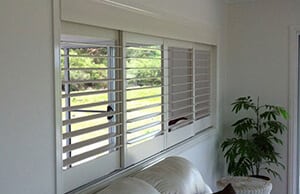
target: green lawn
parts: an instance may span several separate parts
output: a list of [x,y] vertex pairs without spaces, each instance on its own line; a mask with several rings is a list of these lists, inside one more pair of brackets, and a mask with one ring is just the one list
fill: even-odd
[[[81,97],[71,97],[71,104],[72,106],[92,103],[104,101],[108,101],[108,94],[100,94],[96,95],[92,95]],[[161,88],[157,88],[147,89],[135,90],[127,92],[127,99],[130,99],[155,95],[161,94]],[[154,97],[156,98],[151,98],[140,100],[135,101],[127,102],[127,110],[152,104],[161,103],[161,97]],[[100,118],[83,122],[77,123],[72,125],[72,131],[74,131],[93,126],[101,124],[107,123],[106,117]],[[150,108],[127,113],[127,119],[129,119],[156,112],[161,112],[161,106]],[[97,136],[103,135],[108,133],[108,129],[92,132],[87,134],[75,137],[72,138],[72,143],[83,141]],[[160,121],[162,117],[158,116],[152,118],[128,124],[127,127],[129,129],[133,128],[149,123],[156,121]],[[160,126],[156,126],[148,129],[144,131],[137,132],[128,136],[128,139],[130,139],[155,130],[160,129]],[[97,113],[77,112],[72,112],[72,118],[77,118],[86,116],[91,115]],[[106,105],[102,106],[97,106],[85,109],[83,110],[106,110]],[[65,119],[65,115],[63,113],[63,120]],[[63,127],[63,134],[65,131],[65,127]]]
[[[126,67],[132,67],[126,71],[126,77],[128,86],[135,85],[146,85],[143,87],[148,87],[153,84],[157,84],[161,83],[160,77],[162,64],[161,63],[161,55],[160,46],[152,46],[150,45],[148,50],[132,47],[127,47],[126,54],[127,57],[133,57],[126,61]],[[100,57],[98,58],[88,56],[103,56],[107,55],[107,48],[102,48],[69,48],[68,66],[71,68],[78,68],[82,70],[65,70],[61,71],[62,80],[67,79],[64,78],[66,71],[69,73],[67,80],[78,80],[82,81],[87,80],[109,79],[109,72],[101,68],[107,68],[109,61],[105,58]],[[108,101],[108,94],[98,94],[79,97],[71,97],[71,106],[81,105]],[[126,96],[127,100],[149,96],[157,95],[161,95],[161,87],[156,88],[127,91]],[[75,123],[71,125],[71,131],[75,131],[94,126],[108,123],[107,117],[103,117],[83,122]],[[153,104],[161,103],[161,97],[157,97],[140,100],[130,101],[126,103],[126,110],[128,110]],[[80,92],[99,91],[99,88],[108,88],[107,83],[103,82],[95,84],[98,86],[92,85],[93,89],[86,89],[91,83],[87,84],[85,83],[69,84],[71,90],[80,90]],[[149,114],[154,113],[160,113],[162,110],[161,106],[155,106],[155,107],[129,112],[126,114],[127,120]],[[74,137],[71,138],[72,144],[80,142],[109,133],[109,128],[105,129],[99,130],[90,133]],[[127,123],[127,130],[157,121],[161,121],[161,116],[156,116],[151,118],[142,120],[132,123]],[[133,134],[129,134],[126,138],[131,139],[153,131],[160,130],[162,126],[158,125]],[[73,111],[71,114],[71,119],[79,118],[100,113],[78,112]],[[95,145],[90,145],[71,152],[74,155],[79,154],[95,148]],[[108,105],[103,105],[83,109],[86,110],[106,111]],[[61,56],[61,67],[64,68],[66,56]],[[108,144],[108,140],[100,142],[101,146]],[[62,120],[67,119],[64,111],[62,115]],[[66,127],[64,125],[61,132],[66,133]],[[90,68],[100,68],[99,70],[87,70]],[[65,107],[64,99],[62,99],[62,106]],[[61,55],[66,54],[62,48]],[[76,55],[82,56],[84,57],[73,57]],[[83,72],[82,68],[87,68]]]

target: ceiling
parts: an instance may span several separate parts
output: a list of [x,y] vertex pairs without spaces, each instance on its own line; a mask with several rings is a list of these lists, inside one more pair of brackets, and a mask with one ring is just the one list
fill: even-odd
[[257,0],[225,0],[225,2],[230,4],[241,3],[253,2]]

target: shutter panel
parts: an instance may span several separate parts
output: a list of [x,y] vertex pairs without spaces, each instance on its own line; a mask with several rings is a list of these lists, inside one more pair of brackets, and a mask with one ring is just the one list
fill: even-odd
[[162,64],[162,54],[160,46],[146,45],[131,45],[127,44],[126,51],[126,92],[127,100],[126,98],[127,108],[127,136],[128,144],[133,144],[141,142],[145,140],[153,138],[158,135],[162,134],[162,118],[163,112],[162,108],[163,104],[162,99],[162,86],[163,82],[162,71],[163,73]]
[[176,129],[187,125],[192,123],[193,119],[193,79],[192,53],[192,49],[185,48],[169,47],[168,51],[169,73],[169,84],[170,82],[169,91],[169,131],[176,130]]
[[63,146],[64,159],[63,164],[64,168],[69,168],[88,161],[116,150],[120,147],[119,139],[121,136],[119,129],[120,125],[118,117],[122,115],[118,107],[121,102],[116,100],[116,94],[121,92],[116,87],[121,80],[115,77],[117,71],[114,64],[114,52],[115,48],[112,46],[97,44],[99,45],[93,45],[70,42],[62,42],[62,71],[63,79],[62,84],[63,118]]
[[166,40],[165,45],[168,50],[168,55],[167,60],[169,73],[168,78],[169,78],[168,89],[169,93],[168,98],[168,121],[167,146],[168,147],[172,146],[192,136],[194,131],[193,130],[193,45],[186,42],[170,40]]
[[125,61],[126,81],[125,85],[126,91],[126,120],[127,142],[127,165],[137,162],[145,158],[157,153],[163,149],[164,141],[163,135],[164,133],[164,104],[163,100],[164,96],[164,71],[163,58],[162,41],[159,39],[145,37],[141,35],[131,34],[127,33],[124,51],[125,55]]
[[200,49],[196,48],[195,51],[195,107],[195,130],[196,132],[212,126],[212,120],[211,122],[212,117],[211,113],[212,113],[212,71],[211,66],[212,68],[211,53],[211,49]]
[[195,84],[196,85],[195,92],[196,93],[195,97],[196,105],[195,103],[196,115],[196,120],[206,117],[210,115],[210,108],[211,88],[210,65],[210,53],[211,52],[207,51],[196,50],[195,55],[195,79],[196,77]]
[[61,95],[62,99],[62,138],[64,191],[66,192],[120,168],[120,149],[122,146],[121,142],[122,112],[120,95],[122,95],[122,80],[119,76],[122,69],[116,58],[116,50],[119,48],[116,45],[116,40],[111,37],[116,34],[115,31],[96,29],[91,27],[92,31],[86,26],[81,32],[93,32],[95,35],[97,30],[100,32],[97,37],[86,35],[75,36],[74,29],[82,29],[83,25],[69,24],[63,27],[64,30],[71,33],[61,35],[61,63],[62,91]]

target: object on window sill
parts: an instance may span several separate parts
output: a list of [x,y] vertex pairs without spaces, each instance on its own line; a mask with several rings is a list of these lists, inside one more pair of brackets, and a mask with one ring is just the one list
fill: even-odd
[[185,117],[180,117],[169,121],[168,125],[170,126],[174,125],[180,121],[185,120],[189,120]]

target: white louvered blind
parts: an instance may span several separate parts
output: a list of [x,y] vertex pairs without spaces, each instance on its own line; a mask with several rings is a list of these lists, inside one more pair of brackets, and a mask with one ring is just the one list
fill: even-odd
[[161,45],[135,44],[127,43],[126,48],[126,102],[127,118],[126,122],[127,132],[127,142],[129,146],[138,144],[154,138],[162,134],[163,132],[163,73],[162,54]]
[[210,116],[211,112],[211,59],[211,55],[210,51],[206,50],[195,50],[195,119],[197,120]]
[[211,51],[209,46],[174,40],[106,29],[64,22],[62,26],[61,45],[61,69],[62,139],[64,192],[68,192],[78,187],[107,175],[121,168],[125,168],[152,156],[193,136],[197,132],[211,126],[211,116],[214,112],[212,99],[214,88],[212,82]]
[[169,131],[171,131],[189,124],[193,122],[193,65],[192,58],[193,52],[190,48],[168,47],[168,56],[169,78]]
[[118,76],[121,68],[116,66],[115,54],[116,50],[113,43],[105,42],[97,42],[92,44],[89,42],[79,42],[63,41],[61,44],[61,66],[62,90],[63,146],[63,167],[66,169],[91,160],[108,154],[116,150],[121,146],[120,141],[121,114],[120,103],[122,102],[118,96],[121,92],[120,87],[121,80]]

